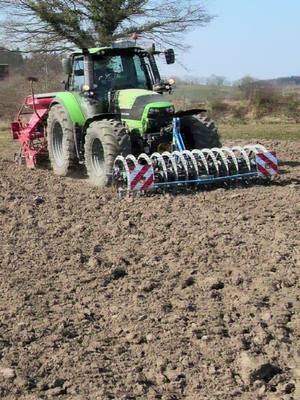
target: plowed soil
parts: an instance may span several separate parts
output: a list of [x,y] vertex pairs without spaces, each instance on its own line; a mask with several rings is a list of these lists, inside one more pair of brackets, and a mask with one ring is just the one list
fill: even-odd
[[169,400],[184,399],[240,399],[245,400],[268,399],[300,400],[300,285],[299,281],[300,253],[299,245],[300,145],[292,142],[277,142],[272,144],[282,161],[282,174],[272,185],[174,195],[169,194],[120,200],[112,189],[101,190],[91,187],[86,180],[54,177],[50,170],[28,170],[11,162],[7,156],[1,157],[0,166],[0,399],[7,399],[159,399]]

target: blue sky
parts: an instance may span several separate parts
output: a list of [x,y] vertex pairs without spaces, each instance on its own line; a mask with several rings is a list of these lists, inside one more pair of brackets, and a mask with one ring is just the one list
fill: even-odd
[[163,76],[191,76],[206,77],[212,74],[221,75],[230,80],[235,80],[247,75],[263,79],[294,75],[300,75],[300,0],[203,0],[210,14],[217,16],[207,27],[197,29],[186,35],[186,42],[192,46],[189,51],[178,55],[178,59],[187,69],[182,68],[178,62],[172,66],[162,66]]
[[163,68],[164,75],[177,75],[209,76],[213,74],[225,76],[232,81],[248,74],[257,78],[269,78],[294,75],[300,75],[300,0],[206,0],[207,10],[217,17],[206,27],[197,29],[186,36],[186,42],[191,44],[192,48],[186,54],[180,54],[179,58],[189,71],[186,71],[178,65]]

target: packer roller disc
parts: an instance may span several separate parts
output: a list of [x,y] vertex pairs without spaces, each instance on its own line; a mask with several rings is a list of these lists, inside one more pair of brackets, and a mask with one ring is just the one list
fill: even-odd
[[247,184],[250,180],[269,179],[278,172],[278,163],[275,153],[266,149],[263,145],[259,144],[243,146],[235,146],[231,148],[225,146],[220,148],[186,150],[160,153],[156,152],[151,155],[141,154],[137,157],[130,155],[126,157],[118,156],[115,161],[113,174],[114,180],[119,188],[126,191],[137,191],[153,190],[161,188],[166,188],[192,186],[211,185],[223,183],[246,182]]

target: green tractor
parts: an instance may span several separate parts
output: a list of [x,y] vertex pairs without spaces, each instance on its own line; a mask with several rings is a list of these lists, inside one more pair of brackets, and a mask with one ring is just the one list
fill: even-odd
[[[141,48],[130,42],[113,43],[110,47],[86,49],[76,52],[63,61],[63,69],[68,77],[65,86],[65,91],[35,95],[33,89],[34,78],[29,78],[32,83],[32,92],[21,109],[16,122],[12,123],[12,136],[22,144],[17,160],[26,162],[27,167],[35,168],[43,157],[49,158],[54,173],[61,176],[67,176],[75,168],[84,165],[91,182],[101,188],[112,181],[123,191],[145,190],[194,185],[208,185],[234,181],[248,181],[252,179],[268,178],[277,173],[277,160],[274,152],[269,152],[260,144],[232,148],[221,147],[217,129],[207,117],[205,109],[193,109],[185,111],[176,111],[172,102],[163,94],[172,92],[172,81],[162,81],[154,56],[163,54],[153,47],[149,50]],[[175,62],[174,50],[170,49],[163,52],[167,65]],[[30,121],[24,122],[24,114],[28,114],[28,108],[32,110]]]
[[[172,91],[172,81],[162,81],[154,56],[162,54],[153,47],[148,50],[137,47],[131,42],[118,42],[109,47],[85,49],[74,53],[68,58],[63,60],[63,69],[67,77],[64,92],[32,95],[26,99],[25,106],[33,108],[33,120],[27,125],[20,123],[21,110],[17,123],[13,124],[14,139],[22,138],[21,158],[25,159],[28,166],[34,167],[40,156],[48,154],[54,174],[65,176],[78,164],[85,164],[88,175],[92,182],[98,186],[104,186],[110,183],[114,161],[118,155],[126,156],[130,154],[136,156],[142,153],[150,154],[156,152],[171,151],[173,143],[173,127],[172,122],[175,117],[180,119],[181,132],[186,149],[195,149],[219,147],[220,143],[217,130],[213,123],[208,120],[205,109],[194,109],[177,113],[173,104],[165,94]],[[163,52],[167,64],[175,63],[175,56],[172,48]]]

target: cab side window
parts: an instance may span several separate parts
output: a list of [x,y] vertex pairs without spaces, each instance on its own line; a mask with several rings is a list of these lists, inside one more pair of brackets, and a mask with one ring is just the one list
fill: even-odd
[[72,77],[71,81],[71,85],[70,89],[73,90],[77,91],[81,91],[82,87],[84,84],[84,61],[83,56],[78,56],[74,58],[73,69]]

